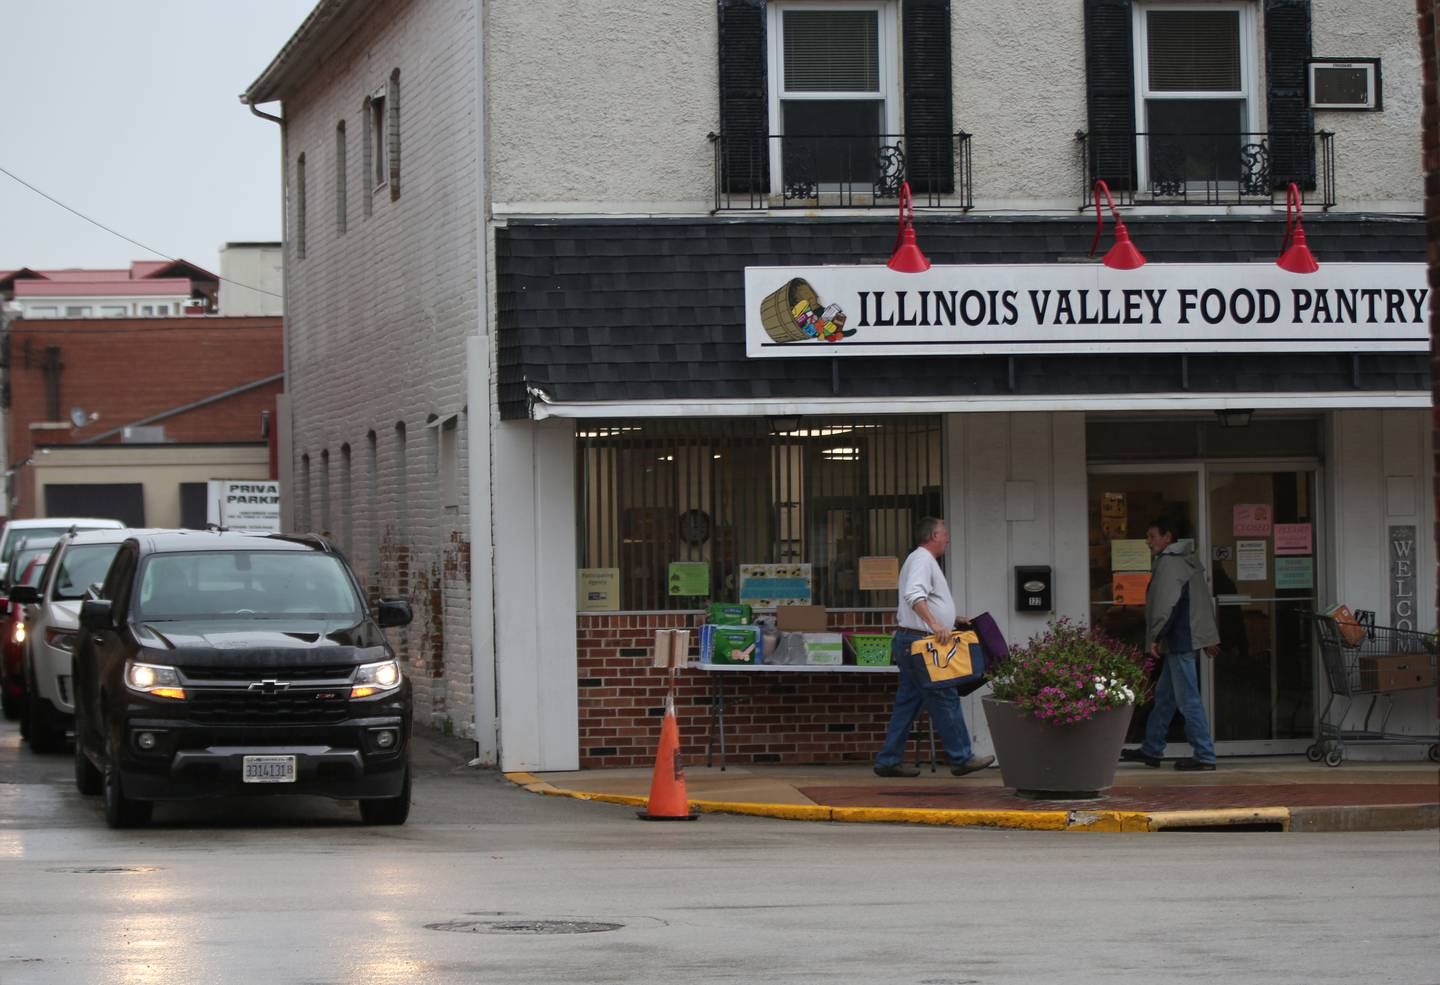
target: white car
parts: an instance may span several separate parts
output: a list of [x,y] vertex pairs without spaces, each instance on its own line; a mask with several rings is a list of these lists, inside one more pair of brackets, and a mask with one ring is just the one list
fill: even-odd
[[92,518],[49,517],[45,518],[15,519],[6,522],[0,538],[0,581],[4,580],[9,564],[20,541],[27,537],[57,537],[71,530],[119,529],[124,527],[123,523],[115,519]]
[[121,528],[77,532],[63,536],[50,552],[49,560],[37,588],[12,588],[11,600],[25,605],[28,631],[23,654],[23,675],[28,689],[24,734],[33,751],[38,753],[63,751],[67,731],[73,728],[74,698],[72,683],[72,653],[78,628],[78,610],[92,588],[102,582],[120,545],[138,531]]

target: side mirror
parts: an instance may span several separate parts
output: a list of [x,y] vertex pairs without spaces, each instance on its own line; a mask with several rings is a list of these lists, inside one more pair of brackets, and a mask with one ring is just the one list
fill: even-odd
[[21,605],[32,605],[39,604],[41,600],[40,592],[36,587],[27,585],[17,585],[10,588],[9,593],[9,601]]
[[80,614],[80,624],[84,629],[94,631],[101,631],[113,628],[112,600],[87,600],[82,603]]
[[408,626],[412,622],[413,616],[411,605],[407,600],[399,599],[382,599],[378,601],[376,616],[378,625],[383,628]]

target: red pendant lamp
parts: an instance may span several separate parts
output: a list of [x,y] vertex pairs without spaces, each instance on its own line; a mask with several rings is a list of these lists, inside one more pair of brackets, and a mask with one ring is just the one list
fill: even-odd
[[1088,255],[1093,256],[1103,228],[1103,214],[1101,210],[1100,198],[1102,191],[1113,217],[1115,228],[1115,242],[1102,261],[1105,266],[1115,269],[1135,269],[1145,264],[1146,260],[1133,243],[1114,203],[1106,182],[1102,179],[1095,182],[1093,188],[1097,218],[1097,229]]
[[1315,273],[1319,268],[1318,263],[1308,247],[1301,220],[1302,197],[1297,186],[1293,181],[1287,188],[1287,226],[1285,239],[1282,245],[1282,253],[1276,262],[1277,266],[1289,272],[1300,274]]
[[931,264],[918,246],[913,226],[913,205],[910,188],[907,182],[902,182],[899,195],[899,225],[896,242],[890,259],[887,264],[887,268],[904,273],[918,273],[929,269]]

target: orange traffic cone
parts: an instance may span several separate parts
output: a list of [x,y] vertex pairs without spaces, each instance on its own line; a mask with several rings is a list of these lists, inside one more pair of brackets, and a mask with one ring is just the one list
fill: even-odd
[[672,697],[667,695],[666,708],[646,812],[636,812],[641,819],[655,821],[698,819],[698,813],[689,812],[684,774],[680,755],[678,726]]

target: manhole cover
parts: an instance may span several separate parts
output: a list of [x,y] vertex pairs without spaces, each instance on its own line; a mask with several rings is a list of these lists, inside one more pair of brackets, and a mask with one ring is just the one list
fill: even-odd
[[70,874],[121,874],[144,873],[157,871],[157,867],[143,866],[75,866],[71,867],[58,867],[46,869],[47,872]]
[[462,933],[528,935],[582,934],[619,930],[626,925],[619,923],[576,920],[503,920],[473,920],[453,921],[426,925],[427,929]]

